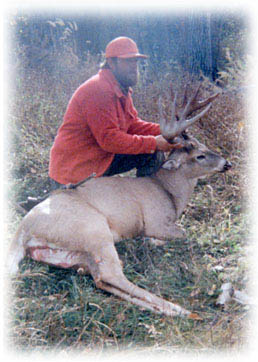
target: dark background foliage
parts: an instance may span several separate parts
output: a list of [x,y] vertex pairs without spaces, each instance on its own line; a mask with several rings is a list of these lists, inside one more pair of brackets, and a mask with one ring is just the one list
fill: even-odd
[[57,54],[65,50],[77,56],[79,61],[85,60],[88,53],[98,55],[104,52],[107,42],[118,36],[128,36],[134,39],[142,51],[150,56],[150,63],[156,72],[164,62],[172,64],[177,61],[187,72],[196,73],[202,71],[204,75],[214,80],[218,77],[219,70],[224,69],[226,62],[224,51],[228,41],[234,42],[234,53],[243,58],[245,50],[244,32],[247,28],[247,20],[243,14],[226,13],[222,14],[208,12],[196,13],[190,11],[184,15],[173,13],[155,15],[143,13],[112,15],[95,14],[67,15],[60,17],[56,14],[33,15],[19,14],[12,20],[13,36],[19,50],[24,56],[24,61],[30,67],[43,66],[53,70],[54,61]]

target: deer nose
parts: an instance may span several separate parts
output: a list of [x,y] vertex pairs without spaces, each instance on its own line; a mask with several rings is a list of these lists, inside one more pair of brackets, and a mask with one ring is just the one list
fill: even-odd
[[232,167],[232,164],[228,161],[227,160],[223,168],[223,172],[227,171],[228,170]]

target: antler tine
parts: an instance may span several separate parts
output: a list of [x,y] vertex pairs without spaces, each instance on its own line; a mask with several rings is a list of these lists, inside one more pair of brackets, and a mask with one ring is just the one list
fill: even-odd
[[[187,103],[181,114],[180,119],[181,120],[183,120],[195,110],[199,109],[199,107],[195,109],[197,103],[196,99],[200,89],[201,85],[201,83],[199,83],[195,91],[192,96],[191,96],[187,102]],[[186,90],[185,88],[184,100],[183,104],[185,104],[186,100]]]
[[178,126],[175,132],[173,137],[177,136],[182,133],[182,132],[186,130],[186,128],[187,128],[193,124],[207,113],[211,106],[211,104],[208,104],[206,108],[201,112],[195,116],[189,119],[179,120],[181,121],[177,122]]
[[[182,131],[186,129],[188,127],[190,126],[206,114],[211,107],[211,103],[209,103],[206,108],[199,113],[195,116],[189,119],[185,120],[182,124],[182,129],[183,127]],[[187,124],[186,125],[186,128],[185,126],[183,123]]]
[[167,121],[165,117],[164,118],[164,113],[162,101],[162,97],[160,95],[158,101],[159,118],[160,127],[162,135],[165,131],[167,127]]
[[164,116],[162,100],[162,98],[160,95],[158,102],[159,113],[160,119],[160,128],[162,136],[169,142],[171,143],[176,134],[177,136],[178,134],[177,130],[178,124],[176,120],[176,108],[177,92],[175,95],[172,89],[171,91],[172,98],[171,111],[171,121],[167,120]]
[[193,109],[195,110],[199,109],[207,105],[208,104],[210,104],[213,100],[219,96],[220,92],[218,92],[216,93],[202,101],[199,101],[198,104],[198,108]]
[[171,82],[170,86],[169,90],[170,88],[170,92],[171,98],[173,100],[175,95],[174,92],[173,86]]
[[184,89],[183,99],[182,103],[182,107],[185,107],[187,104],[187,97],[188,99],[187,94],[187,90],[190,86],[190,84],[188,81]]
[[171,108],[171,122],[175,122],[176,120],[176,107],[178,92],[174,92],[172,85],[170,87],[171,101],[172,99]]
[[197,101],[197,97],[201,86],[201,83],[199,83],[192,97],[190,97],[190,98],[182,112],[181,115],[180,119],[184,119],[195,111],[200,109],[211,103],[220,93],[218,92],[203,100],[199,101]]
[[158,103],[158,108],[159,112],[160,122],[164,123],[162,124],[166,123],[166,118],[165,120],[163,109],[162,98],[163,97],[159,96]]
[[187,103],[187,85],[184,90],[183,98],[182,107],[185,107]]

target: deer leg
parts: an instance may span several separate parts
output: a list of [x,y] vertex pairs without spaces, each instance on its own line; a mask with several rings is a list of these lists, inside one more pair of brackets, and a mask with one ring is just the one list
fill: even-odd
[[185,237],[186,236],[185,231],[178,226],[177,225],[173,225],[169,227],[171,228],[161,228],[162,232],[162,234],[160,233],[160,229],[158,232],[154,232],[153,231],[149,237],[147,232],[146,235],[148,238],[148,242],[152,245],[159,247],[157,246],[162,246],[169,242],[170,240],[179,238],[180,239]]
[[148,230],[145,235],[147,237],[151,238],[150,242],[157,246],[162,245],[166,244],[164,243],[170,240],[179,238],[179,239],[183,238],[187,235],[186,234],[184,230],[178,226],[174,224],[168,226],[165,224],[158,229]]
[[160,314],[164,314],[168,316],[186,316],[190,318],[197,319],[197,315],[188,311],[180,306],[167,301],[135,285],[128,280],[123,273],[117,252],[113,244],[108,244],[102,250],[102,255],[100,259],[99,266],[100,280],[96,281],[96,286],[104,290],[114,294],[132,303],[144,308]]
[[162,240],[154,238],[149,238],[148,241],[151,245],[158,246],[162,246],[166,244],[167,242],[167,240]]

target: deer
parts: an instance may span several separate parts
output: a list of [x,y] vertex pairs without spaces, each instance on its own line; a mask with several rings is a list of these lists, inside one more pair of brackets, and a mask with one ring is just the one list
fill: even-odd
[[37,261],[63,268],[73,268],[80,274],[91,274],[96,287],[113,294],[141,308],[171,317],[177,316],[200,320],[199,315],[186,309],[178,304],[164,299],[130,282],[123,273],[123,267],[115,246],[119,241],[140,236],[147,238],[154,244],[158,246],[177,238],[185,238],[185,231],[176,224],[187,204],[199,179],[218,172],[224,172],[230,169],[231,163],[199,142],[196,138],[187,134],[186,129],[207,113],[218,93],[203,100],[197,100],[200,87],[193,94],[188,100],[185,93],[183,102],[180,108],[177,104],[177,92],[171,91],[171,118],[164,117],[164,107],[161,96],[158,101],[161,134],[169,143],[178,142],[178,137],[183,144],[182,148],[174,149],[165,157],[160,169],[151,176],[139,177],[126,176],[122,177],[94,177],[75,188],[54,191],[43,201],[31,209],[21,222],[12,242],[8,259],[8,267],[11,274],[17,274],[22,259],[27,256]]

